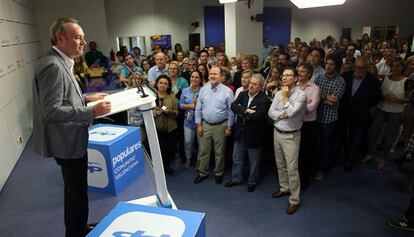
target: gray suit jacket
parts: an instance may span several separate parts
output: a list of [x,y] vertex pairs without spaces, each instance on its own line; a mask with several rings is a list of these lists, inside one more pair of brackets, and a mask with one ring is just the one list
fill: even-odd
[[36,152],[46,157],[56,157],[66,159],[82,158],[86,153],[88,141],[88,124],[93,122],[93,112],[91,107],[86,107],[86,97],[78,90],[69,66],[65,61],[63,57],[53,49],[39,60],[36,70],[35,77],[33,83],[33,132],[34,148]]

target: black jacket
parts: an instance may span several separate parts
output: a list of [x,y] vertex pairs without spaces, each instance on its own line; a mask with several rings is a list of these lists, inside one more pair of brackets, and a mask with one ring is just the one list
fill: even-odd
[[382,96],[381,91],[381,86],[380,82],[374,75],[367,73],[361,84],[353,96],[352,97],[353,71],[342,74],[346,84],[346,88],[345,93],[341,99],[340,106],[340,118],[346,127],[364,127],[368,125],[370,120],[370,116],[369,112],[371,108],[375,106],[380,101]]
[[[270,101],[265,94],[261,91],[257,94],[248,107],[247,106],[249,99],[248,91],[242,91],[236,99],[231,105],[231,109],[235,114],[236,118],[235,133],[235,140],[243,139],[244,143],[247,148],[256,148],[261,146],[264,141],[262,140],[263,134],[263,130],[265,126],[266,122],[266,118],[270,105]],[[245,113],[247,107],[256,111],[256,112],[252,114]]]

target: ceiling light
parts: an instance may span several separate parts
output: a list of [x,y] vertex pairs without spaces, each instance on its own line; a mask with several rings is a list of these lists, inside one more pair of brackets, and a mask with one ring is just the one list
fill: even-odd
[[[291,2],[299,8],[301,9],[304,8],[308,8],[321,7],[337,5],[342,5],[347,0],[290,0]],[[220,1],[221,3],[221,0]]]
[[233,2],[237,2],[239,0],[219,0],[220,4],[231,3]]

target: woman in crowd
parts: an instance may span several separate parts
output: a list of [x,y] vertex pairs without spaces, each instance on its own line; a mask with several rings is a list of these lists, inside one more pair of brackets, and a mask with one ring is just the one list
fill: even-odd
[[202,77],[203,84],[206,84],[208,82],[208,78],[209,72],[207,67],[203,64],[199,64],[197,68],[197,70],[201,73]]
[[234,96],[235,100],[241,92],[244,91],[248,90],[250,79],[253,74],[253,70],[249,69],[244,71],[243,71],[241,75],[241,84],[242,86],[238,88],[237,89],[235,93],[235,98]]
[[186,160],[185,164],[185,168],[189,168],[191,163],[191,159],[192,155],[196,153],[195,147],[196,135],[195,113],[195,109],[197,102],[199,91],[202,85],[201,73],[198,71],[192,71],[190,79],[190,86],[184,89],[181,95],[179,106],[184,112],[184,129],[185,151]]
[[181,93],[183,89],[188,87],[189,86],[187,80],[180,76],[179,64],[177,61],[173,61],[168,64],[168,74],[170,77],[172,85],[172,92],[177,99],[180,98]]
[[408,57],[410,52],[410,48],[408,42],[407,44],[406,42],[401,45],[401,50],[399,54],[399,57],[404,60],[406,60]]
[[178,51],[179,52],[183,52],[183,50],[181,44],[177,43],[174,45],[174,51],[172,55],[173,62],[174,61],[178,61],[177,58]]
[[378,159],[377,170],[382,170],[385,166],[386,160],[389,158],[390,150],[400,131],[399,127],[401,122],[404,105],[407,102],[404,89],[404,84],[407,78],[403,76],[404,66],[402,59],[396,59],[391,65],[391,71],[389,75],[384,78],[381,88],[383,95],[383,99],[377,106],[377,111],[373,119],[369,132],[369,140],[367,156],[364,160],[364,163],[372,159],[375,151],[378,139],[382,133],[382,128],[385,124],[383,135],[384,145],[382,146],[384,151],[382,158]]
[[177,101],[174,95],[172,95],[172,85],[170,77],[164,74],[158,76],[155,82],[155,88],[157,91],[156,107],[154,107],[154,118],[156,125],[159,142],[160,147],[165,171],[168,175],[172,175],[173,171],[170,166],[170,163],[173,159],[176,153],[176,149],[177,133],[176,129],[177,127],[176,119],[175,119],[178,114],[178,110]]
[[140,65],[143,70],[143,75],[146,80],[147,78],[148,72],[151,67],[151,65],[149,61],[150,60],[144,59],[141,61],[141,65]]
[[406,77],[410,77],[410,75],[414,73],[414,56],[410,56],[410,58],[409,56],[405,62],[406,62],[405,66],[406,65],[404,73],[405,78]]
[[270,73],[267,78],[265,82],[264,89],[265,94],[266,94],[271,101],[273,101],[273,98],[280,86],[281,78],[281,73],[283,70],[281,66],[282,65],[273,65],[271,68]]
[[234,75],[233,80],[233,85],[237,88],[239,88],[241,85],[241,75],[243,71],[247,70],[252,68],[252,61],[253,61],[251,56],[249,55],[242,55],[241,58],[241,70],[237,71]]

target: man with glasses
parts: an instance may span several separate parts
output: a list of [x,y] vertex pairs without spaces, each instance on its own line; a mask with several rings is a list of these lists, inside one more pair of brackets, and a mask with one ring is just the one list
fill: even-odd
[[272,198],[278,198],[290,194],[287,210],[287,214],[294,214],[300,206],[300,183],[298,167],[298,160],[301,135],[301,129],[305,115],[307,98],[306,94],[296,86],[298,79],[298,73],[296,69],[292,68],[287,68],[283,71],[282,78],[282,89],[276,93],[273,101],[268,113],[269,117],[274,121],[274,147],[279,180],[279,191],[272,193]]
[[348,172],[352,170],[353,164],[361,155],[361,146],[369,125],[370,117],[370,111],[379,101],[381,97],[380,81],[373,75],[367,72],[369,61],[364,55],[356,59],[354,70],[343,74],[346,86],[344,95],[341,100],[340,107],[340,119],[342,123],[342,131],[345,138],[346,153],[346,157],[344,169]]

